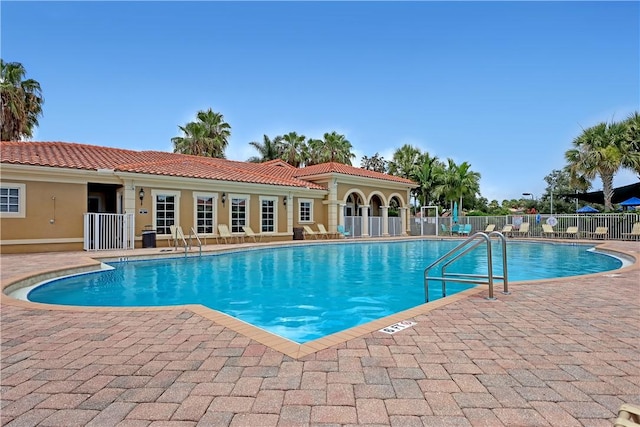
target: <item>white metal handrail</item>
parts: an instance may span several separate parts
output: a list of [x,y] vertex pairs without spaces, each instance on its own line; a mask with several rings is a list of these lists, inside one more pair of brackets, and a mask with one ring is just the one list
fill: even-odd
[[[489,295],[487,299],[494,300],[493,285],[495,279],[503,281],[504,287],[503,294],[509,294],[508,287],[507,248],[506,243],[506,239],[502,233],[495,231],[488,234],[481,232],[476,233],[448,252],[429,265],[424,271],[425,302],[429,302],[428,285],[428,280],[437,280],[442,282],[442,296],[446,297],[446,280],[450,281],[462,283],[487,284],[489,288]],[[446,268],[452,263],[479,246],[482,242],[486,243],[487,251],[487,275],[459,273],[447,273]],[[503,272],[502,276],[497,276],[493,274],[493,259],[491,243],[491,237],[496,237],[500,239],[502,244]],[[441,266],[441,277],[428,277],[429,271],[447,259],[449,260]]]

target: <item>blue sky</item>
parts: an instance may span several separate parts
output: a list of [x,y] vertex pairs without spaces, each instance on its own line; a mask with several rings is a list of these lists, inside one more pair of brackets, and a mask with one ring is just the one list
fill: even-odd
[[[481,195],[491,199],[520,198],[523,191],[540,197],[546,186],[543,177],[565,165],[564,154],[581,130],[602,121],[621,120],[640,108],[640,2],[106,2],[17,2],[4,0],[1,6],[1,58],[24,64],[30,77],[40,81],[45,95],[44,114],[33,140],[77,142],[142,150],[172,151],[171,138],[179,135],[178,126],[192,120],[198,110],[209,108],[221,113],[233,129],[226,157],[243,161],[256,153],[247,143],[294,131],[316,139],[333,130],[344,134],[355,148],[357,167],[362,155],[382,154],[389,161],[395,149],[409,143],[444,160],[467,161],[481,176]],[[618,174],[615,186],[638,181],[633,173]]]

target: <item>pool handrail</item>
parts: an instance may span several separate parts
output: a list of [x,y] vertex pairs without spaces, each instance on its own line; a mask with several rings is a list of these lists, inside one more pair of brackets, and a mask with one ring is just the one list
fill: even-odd
[[[440,280],[442,283],[442,293],[444,298],[446,295],[446,280],[463,283],[488,284],[489,288],[489,295],[486,299],[493,300],[497,299],[493,295],[493,286],[494,278],[503,281],[503,294],[509,294],[508,285],[507,250],[505,237],[500,231],[493,231],[488,234],[481,232],[477,232],[442,256],[425,268],[424,275],[425,301],[429,303],[428,290],[428,280]],[[446,273],[446,267],[481,244],[484,240],[487,246],[487,275],[481,275],[458,273]],[[503,269],[503,276],[494,276],[493,271],[493,258],[491,244],[491,236],[500,238],[502,245]],[[441,277],[428,277],[429,271],[437,265],[454,254],[456,255],[452,258],[441,267]],[[469,246],[461,252],[458,252],[466,246]],[[486,281],[477,279],[486,279]]]

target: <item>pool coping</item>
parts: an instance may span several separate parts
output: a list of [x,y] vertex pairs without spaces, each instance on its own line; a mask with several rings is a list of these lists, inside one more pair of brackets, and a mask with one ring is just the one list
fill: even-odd
[[[482,285],[433,301],[302,344],[297,343],[216,310],[197,304],[155,307],[101,307],[67,306],[30,302],[11,297],[6,293],[68,274],[80,274],[100,270],[103,262],[123,260],[123,258],[141,260],[167,258],[176,258],[179,252],[175,251],[168,252],[162,247],[135,253],[130,250],[113,253],[68,253],[76,262],[72,265],[46,269],[2,280],[0,298],[1,303],[32,309],[58,311],[92,312],[143,311],[165,311],[186,310],[221,325],[295,359],[299,359],[308,355],[379,330],[399,322],[407,320],[461,300],[484,293],[488,290],[488,285]],[[509,282],[514,285],[569,281],[579,277],[603,276],[635,270],[640,271],[638,260],[638,253],[611,247],[612,241],[575,240],[569,241],[558,239],[511,239],[515,241],[525,241],[554,243],[593,245],[598,251],[611,254],[629,260],[630,264],[619,269],[564,278]],[[433,240],[444,240],[441,236],[434,237],[424,236],[408,236],[400,238],[321,240],[294,242],[245,243],[232,245],[217,245],[203,250],[203,254],[228,253],[273,247],[291,246],[301,244],[310,245],[332,243],[367,243],[376,241]],[[189,252],[186,256],[198,256],[199,253]],[[487,300],[488,304],[496,302]]]

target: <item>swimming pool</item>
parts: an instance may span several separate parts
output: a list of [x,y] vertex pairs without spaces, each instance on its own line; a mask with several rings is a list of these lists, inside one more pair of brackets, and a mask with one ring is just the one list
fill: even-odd
[[[423,272],[425,267],[444,253],[457,245],[459,241],[412,240],[408,241],[305,245],[251,250],[192,258],[178,258],[116,263],[110,263],[111,270],[54,280],[29,291],[29,301],[68,305],[103,306],[162,306],[188,304],[200,304],[225,313],[298,343],[303,343],[425,303]],[[509,242],[508,248],[510,281],[516,281],[571,276],[617,269],[623,264],[618,259],[589,251],[589,246],[545,243]],[[450,272],[486,273],[486,251],[479,248],[452,265]],[[441,283],[435,281],[429,285],[429,301],[441,298]],[[448,296],[474,285],[447,283]],[[499,274],[502,262],[494,256],[494,270]]]

